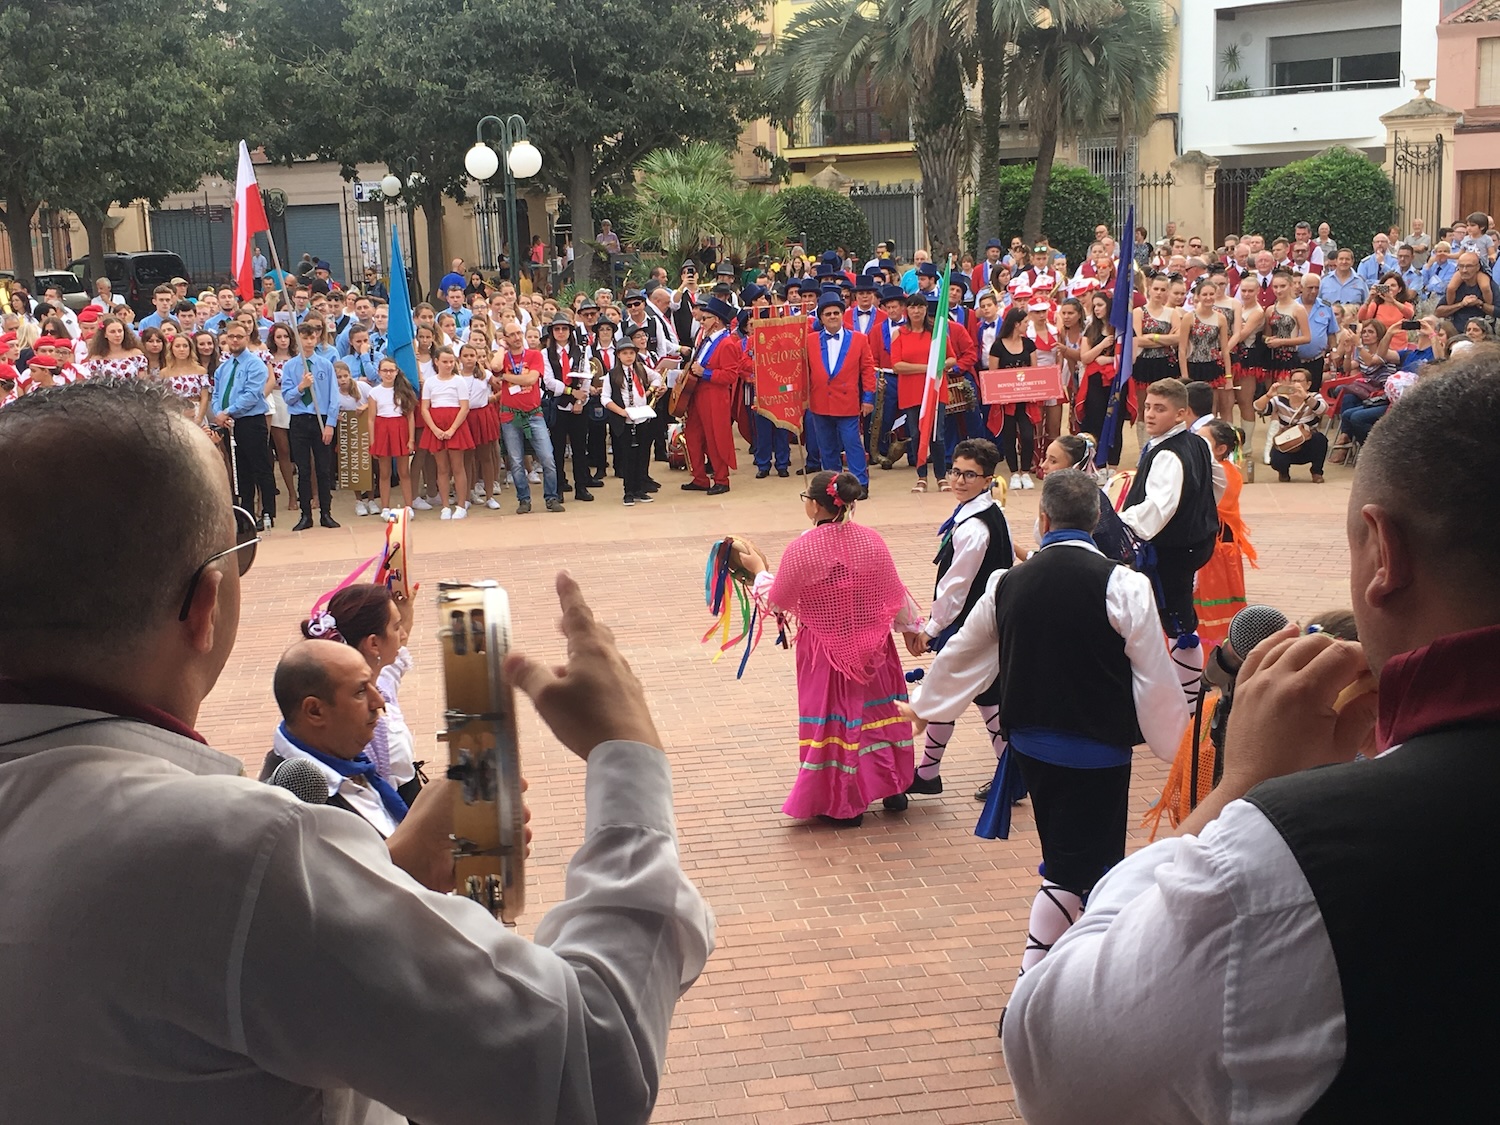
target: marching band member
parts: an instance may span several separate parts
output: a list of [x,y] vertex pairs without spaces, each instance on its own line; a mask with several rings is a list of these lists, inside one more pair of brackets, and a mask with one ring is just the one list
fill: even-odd
[[[745,362],[740,344],[729,329],[735,318],[735,309],[719,297],[710,297],[698,303],[701,329],[699,339],[686,373],[696,380],[687,412],[685,434],[693,479],[680,487],[687,491],[703,491],[713,496],[729,492],[729,470],[737,467],[731,425],[731,403]],[[705,457],[712,467],[714,480],[710,484],[705,467]]]
[[602,397],[605,409],[610,415],[611,438],[623,476],[625,506],[652,502],[654,498],[648,486],[648,471],[653,437],[651,423],[654,419],[648,397],[652,389],[661,385],[661,376],[646,365],[637,340],[645,328],[641,328],[614,348],[615,362],[605,376]]
[[860,432],[860,419],[873,411],[875,395],[875,364],[865,333],[845,328],[845,309],[842,297],[835,292],[821,296],[818,307],[820,330],[806,339],[808,380],[808,420],[814,429],[821,462],[837,466],[841,452],[851,472],[861,485],[861,499],[868,498],[869,477],[868,466]]
[[552,445],[560,476],[559,487],[566,492],[567,482],[563,467],[567,462],[567,450],[571,447],[573,470],[574,499],[590,503],[594,498],[588,489],[593,477],[587,458],[587,420],[584,414],[591,374],[586,352],[577,340],[572,322],[560,312],[548,325],[542,354],[545,361],[543,387],[550,394],[555,410],[555,419],[551,427]]

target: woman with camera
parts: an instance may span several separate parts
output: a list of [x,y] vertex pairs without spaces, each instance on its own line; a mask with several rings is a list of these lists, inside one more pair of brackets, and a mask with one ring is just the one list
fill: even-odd
[[1400,275],[1393,271],[1385,274],[1376,285],[1371,287],[1369,300],[1359,309],[1359,320],[1364,321],[1375,320],[1384,328],[1396,327],[1396,331],[1392,333],[1391,345],[1399,351],[1407,346],[1407,331],[1401,323],[1411,320],[1414,308],[1414,297],[1406,287]]
[[1254,408],[1260,415],[1275,418],[1281,428],[1273,441],[1269,460],[1281,482],[1289,482],[1291,465],[1309,464],[1313,483],[1323,483],[1325,458],[1328,452],[1328,439],[1319,427],[1328,410],[1328,404],[1319,393],[1311,391],[1311,380],[1308,371],[1299,368],[1288,372],[1287,377],[1274,383],[1266,392],[1254,400]]

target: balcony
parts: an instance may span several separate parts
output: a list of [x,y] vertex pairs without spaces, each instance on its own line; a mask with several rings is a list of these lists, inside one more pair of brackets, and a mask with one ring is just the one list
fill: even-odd
[[806,109],[793,121],[789,136],[789,147],[794,149],[909,144],[915,139],[909,118],[893,122],[878,106],[832,109],[820,107]]

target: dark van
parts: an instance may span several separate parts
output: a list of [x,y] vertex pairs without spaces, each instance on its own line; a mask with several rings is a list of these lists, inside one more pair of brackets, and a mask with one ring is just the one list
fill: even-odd
[[[143,252],[111,253],[105,255],[105,269],[115,294],[123,297],[139,318],[154,311],[152,295],[157,285],[169,283],[175,276],[191,280],[183,260],[177,253],[166,251],[147,251]],[[93,294],[93,279],[88,259],[77,259],[68,266]]]

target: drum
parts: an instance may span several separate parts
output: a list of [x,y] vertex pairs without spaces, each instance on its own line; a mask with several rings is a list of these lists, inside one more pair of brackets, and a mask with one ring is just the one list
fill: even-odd
[[976,403],[973,386],[969,379],[960,373],[954,372],[947,375],[948,401],[945,409],[948,414],[956,414],[965,413],[975,408]]
[[507,925],[514,925],[525,906],[524,865],[526,850],[522,788],[513,690],[503,674],[502,663],[511,646],[511,624],[507,593],[494,582],[465,583],[445,582],[439,584],[438,603],[446,698],[446,729],[438,736],[448,744],[449,764],[446,777],[458,782],[453,833],[457,892],[481,903]]

